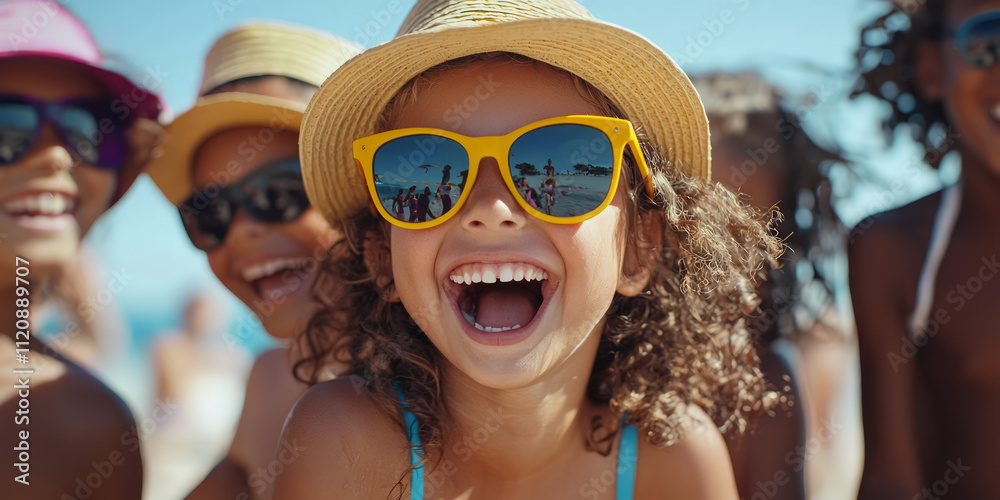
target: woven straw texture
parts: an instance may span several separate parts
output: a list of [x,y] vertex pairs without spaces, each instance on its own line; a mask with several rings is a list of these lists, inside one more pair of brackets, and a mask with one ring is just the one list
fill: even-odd
[[677,168],[694,177],[710,178],[709,125],[701,102],[689,79],[668,55],[639,34],[594,19],[580,4],[564,0],[502,1],[420,0],[412,9],[396,38],[349,60],[327,80],[313,98],[305,114],[300,139],[300,152],[307,192],[314,204],[332,224],[367,205],[368,196],[352,156],[352,141],[376,132],[376,119],[397,91],[412,78],[443,62],[473,54],[500,51],[517,53],[566,70],[593,84],[627,115],[636,127],[643,129],[654,147]]
[[319,87],[336,67],[361,51],[361,47],[351,42],[326,33],[303,28],[278,24],[248,24],[229,32],[218,39],[206,57],[203,77],[199,93],[203,95],[225,83],[242,78],[266,75],[284,76],[302,81]]
[[194,190],[191,172],[196,155],[201,145],[208,139],[227,130],[244,127],[256,128],[260,130],[299,132],[304,106],[284,99],[237,92],[227,92],[200,98],[193,109],[179,116],[168,128],[170,135],[164,149],[164,154],[150,165],[147,172],[170,202],[177,205],[189,196]]
[[[319,31],[280,24],[249,24],[231,31],[220,38],[206,57],[201,94],[234,80],[250,77],[269,75],[284,76],[318,86],[345,61],[360,52],[361,48],[352,42]],[[225,92],[200,98],[194,107],[178,117],[167,128],[168,137],[163,149],[163,155],[150,164],[147,172],[168,199],[176,205],[189,196],[193,190],[191,171],[196,153],[202,144],[213,136],[230,129],[245,127],[269,128],[273,132],[279,130],[298,131],[304,106],[288,100],[239,92]]]

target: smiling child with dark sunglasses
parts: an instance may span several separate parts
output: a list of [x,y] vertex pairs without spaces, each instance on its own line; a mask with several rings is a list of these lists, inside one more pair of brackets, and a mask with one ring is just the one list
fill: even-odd
[[[257,23],[240,27],[220,37],[207,56],[198,103],[169,125],[164,155],[150,166],[150,175],[167,198],[177,205],[180,218],[194,246],[205,252],[211,268],[221,282],[253,311],[269,334],[287,345],[265,352],[256,360],[250,376],[243,411],[229,453],[187,498],[270,498],[271,483],[258,475],[275,458],[281,427],[292,405],[307,386],[293,377],[293,363],[309,349],[291,342],[319,307],[311,294],[319,261],[341,236],[311,207],[305,194],[298,156],[298,133],[303,111],[314,91],[337,66],[360,50],[354,44],[325,33],[287,25]],[[323,376],[329,379],[343,371],[340,364],[328,364]]]
[[[78,260],[82,240],[98,218],[126,192],[146,163],[163,131],[158,121],[162,106],[160,98],[121,74],[106,69],[107,63],[86,27],[60,4],[44,0],[0,1],[0,239],[0,274],[5,283],[0,289],[0,337],[0,443],[9,469],[0,489],[4,498],[64,498],[72,494],[94,498],[140,498],[143,489],[143,463],[138,439],[134,439],[136,423],[124,402],[91,374],[35,337],[37,311],[60,276]],[[97,467],[114,473],[82,484]],[[35,21],[33,36],[23,36],[26,20]]]
[[899,5],[864,29],[859,57],[859,94],[871,94],[892,107],[883,124],[890,135],[904,128],[921,144],[927,163],[936,168],[947,155],[961,161],[961,180],[937,193],[859,223],[850,236],[850,277],[861,358],[865,463],[859,499],[965,498],[1000,498],[1000,453],[996,444],[1000,441],[1000,363],[1000,341],[996,326],[1000,321],[1000,261],[1000,64],[1000,1],[962,0],[930,0]]

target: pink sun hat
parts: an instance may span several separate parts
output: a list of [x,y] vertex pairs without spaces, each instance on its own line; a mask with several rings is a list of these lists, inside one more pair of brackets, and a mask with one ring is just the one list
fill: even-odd
[[53,0],[10,0],[0,2],[0,33],[4,34],[0,39],[0,58],[27,57],[37,57],[55,59],[78,64],[105,86],[113,103],[117,102],[121,110],[128,110],[131,116],[157,121],[165,106],[161,98],[118,72],[112,70],[110,62],[102,56],[93,38],[83,23],[59,3]]
[[95,41],[84,24],[55,0],[0,0],[0,59],[35,57],[66,62],[77,66],[100,82],[107,91],[113,111],[121,118],[135,121],[133,137],[134,152],[144,151],[117,171],[116,189],[107,208],[117,203],[142,172],[151,155],[155,156],[158,149],[155,145],[159,142],[161,114],[169,114],[161,97],[113,69],[114,63],[102,56]]

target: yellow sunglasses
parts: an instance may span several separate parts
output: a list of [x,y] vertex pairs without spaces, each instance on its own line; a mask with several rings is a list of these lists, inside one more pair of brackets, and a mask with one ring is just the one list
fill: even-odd
[[474,185],[481,160],[487,156],[496,159],[505,183],[521,207],[534,216],[547,222],[566,224],[578,223],[597,215],[610,204],[618,187],[625,146],[630,146],[648,192],[652,196],[653,190],[648,168],[631,122],[609,117],[579,115],[553,118],[532,123],[503,136],[470,137],[444,130],[428,128],[408,128],[388,131],[356,140],[353,145],[355,159],[364,177],[376,209],[390,224],[409,229],[429,228],[445,222],[461,209]]

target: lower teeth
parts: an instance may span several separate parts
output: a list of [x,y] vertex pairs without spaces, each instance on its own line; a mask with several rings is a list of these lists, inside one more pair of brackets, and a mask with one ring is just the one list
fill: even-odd
[[521,328],[521,325],[516,325],[512,327],[508,327],[496,328],[487,326],[485,327],[475,322],[474,325],[478,330],[483,331],[490,333],[499,333]]

